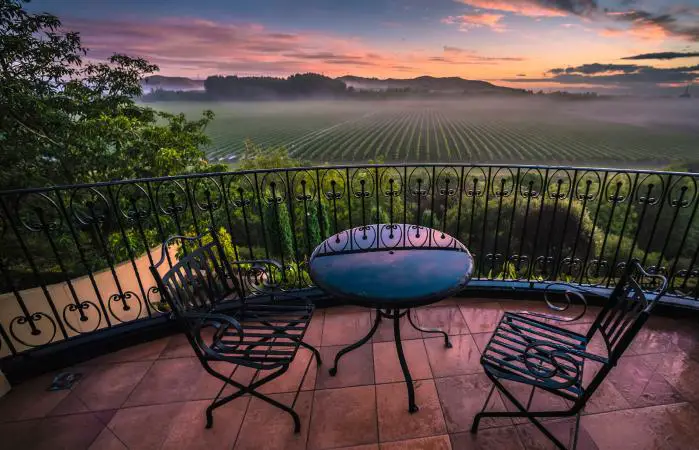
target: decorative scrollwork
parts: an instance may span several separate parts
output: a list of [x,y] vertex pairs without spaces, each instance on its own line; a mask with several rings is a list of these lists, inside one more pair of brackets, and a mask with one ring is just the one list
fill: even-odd
[[432,179],[429,171],[424,168],[414,168],[410,173],[408,179],[408,191],[411,196],[417,199],[426,198],[431,191],[432,183]]
[[353,244],[356,249],[366,249],[371,248],[375,246],[378,238],[377,233],[377,225],[368,225],[355,228],[352,230]]
[[260,260],[241,268],[240,274],[241,280],[245,290],[255,295],[284,295],[291,294],[287,291],[287,287],[292,288],[298,286],[298,281],[295,268],[290,265],[282,266],[279,262],[271,260]]
[[697,286],[699,279],[699,269],[694,268],[692,269],[681,269],[675,271],[670,280],[670,284],[672,291],[676,294],[683,296],[687,296],[692,295]]
[[508,259],[507,267],[505,271],[506,278],[515,279],[521,279],[526,278],[529,270],[530,259],[528,255],[524,255],[512,254]]
[[598,196],[602,189],[602,182],[598,172],[586,171],[581,175],[576,184],[575,189],[575,198],[581,201],[594,201]]
[[373,172],[367,169],[357,169],[351,174],[350,185],[352,195],[357,198],[368,198],[372,196],[376,187]]
[[508,197],[512,194],[515,189],[516,183],[516,178],[512,170],[508,168],[499,168],[492,177],[491,188],[491,193],[495,198]]
[[[9,331],[12,338],[24,345],[31,348],[38,347],[53,342],[56,336],[57,328],[56,324],[53,318],[42,312],[36,312],[26,316],[18,316],[13,319],[10,324]],[[19,334],[18,326],[29,326],[30,330],[28,334],[34,337],[42,336],[41,340],[37,342],[31,342],[27,336]],[[48,324],[48,329],[42,330],[41,324]]]
[[332,169],[324,172],[321,178],[322,191],[325,198],[329,201],[342,199],[346,191],[346,181],[344,175],[338,170]]
[[553,272],[553,267],[555,267],[555,261],[553,256],[548,256],[540,255],[534,259],[533,265],[533,273],[538,279],[545,280],[549,279]]
[[[403,240],[403,227],[399,225],[395,224],[380,224],[381,229],[379,235],[381,240],[380,244],[385,247],[396,247],[400,245]],[[388,229],[388,236],[383,232]]]
[[448,167],[446,168],[442,168],[438,173],[436,179],[436,191],[441,196],[454,197],[458,188],[459,180],[459,173],[452,167]]
[[[163,299],[159,289],[157,286],[150,286],[146,293],[146,300],[150,306],[153,310],[162,313],[166,313],[170,312],[170,307]],[[157,295],[157,299],[153,298]]]
[[[96,304],[91,301],[82,301],[77,304],[71,303],[65,306],[62,313],[64,323],[72,330],[77,333],[84,333],[94,331],[100,327],[102,320],[102,314]],[[68,313],[73,313],[73,315],[78,315],[77,320],[80,325],[72,323],[75,319],[70,317]],[[93,325],[89,327],[87,326],[89,321],[92,321]],[[91,316],[94,318],[91,320]]]
[[563,389],[574,385],[579,382],[582,375],[581,366],[576,360],[568,347],[548,341],[535,341],[526,346],[522,357],[524,364],[532,375],[543,382],[547,388],[554,389]]
[[[584,294],[590,294],[590,292],[582,287],[562,282],[553,282],[547,284],[543,291],[545,302],[548,308],[558,313],[566,313],[570,308],[574,306],[577,299],[583,309],[575,315],[565,316],[557,314],[552,314],[539,312],[527,311],[521,313],[532,316],[562,322],[574,322],[580,319],[586,314],[588,306],[587,300]],[[562,301],[557,301],[552,298],[552,293],[556,293]]]
[[499,253],[489,253],[484,256],[487,262],[486,267],[492,272],[488,274],[488,278],[493,279],[498,277],[504,267],[504,263],[505,259],[503,254]]
[[584,264],[581,258],[577,257],[566,257],[561,260],[558,273],[563,274],[573,279],[578,279],[583,272],[583,268]]
[[246,175],[232,175],[227,182],[226,194],[234,208],[249,208],[253,203],[255,192],[254,182]]
[[58,206],[54,200],[44,193],[32,193],[34,194],[21,195],[17,197],[15,207],[20,222],[25,229],[32,232],[40,232],[38,231],[52,232],[61,228],[63,221],[63,217]]
[[462,191],[470,198],[483,196],[487,183],[487,177],[482,168],[472,168],[464,175]]
[[696,180],[692,177],[684,176],[674,181],[670,187],[668,198],[669,205],[673,208],[688,208],[695,201],[697,193],[697,187]]
[[278,204],[283,204],[286,200],[287,194],[286,183],[279,172],[273,172],[269,173],[266,173],[263,177],[260,184],[260,194],[262,197],[264,202],[269,205]]
[[636,188],[635,198],[638,203],[652,206],[657,205],[661,202],[664,195],[666,182],[664,178],[656,174],[648,174],[643,177]]
[[75,190],[70,197],[69,205],[69,209],[74,218],[82,225],[99,225],[108,221],[111,216],[111,209],[110,204],[105,195],[95,188],[80,188]]
[[[121,323],[140,317],[142,312],[143,306],[140,297],[135,293],[131,291],[124,291],[126,292],[113,294],[109,297],[108,304],[108,308],[112,316]],[[125,320],[120,317],[114,310],[114,305],[120,305],[122,312],[132,312],[133,306],[129,303],[134,303],[137,308],[135,313],[131,319]],[[135,302],[131,302],[131,300],[135,300]]]
[[403,190],[403,182],[402,175],[394,168],[387,168],[381,172],[380,183],[382,190],[382,194],[386,197],[396,197],[400,196]]
[[187,199],[187,195],[184,187],[179,181],[163,181],[156,186],[155,191],[155,196],[156,204],[160,212],[161,213],[167,216],[180,216],[186,211],[188,202]]
[[295,173],[292,179],[294,198],[297,202],[308,202],[314,200],[317,192],[316,180],[309,171],[300,171]]
[[541,194],[544,188],[544,177],[540,169],[528,169],[521,177],[519,184],[520,195],[525,198],[538,198]]
[[551,199],[558,200],[567,199],[572,189],[571,182],[572,179],[570,173],[566,170],[558,170],[550,175],[546,191],[547,196]]
[[585,270],[585,276],[588,284],[593,285],[599,285],[603,283],[609,277],[610,273],[610,265],[608,261],[604,259],[601,260],[596,258],[589,261]]
[[213,179],[208,177],[196,178],[192,184],[192,194],[195,204],[199,210],[208,212],[218,210],[223,203],[223,190],[219,183]]
[[146,190],[139,184],[125,184],[119,186],[116,196],[116,202],[120,213],[129,223],[142,222],[150,216],[152,212],[152,202],[150,197]]

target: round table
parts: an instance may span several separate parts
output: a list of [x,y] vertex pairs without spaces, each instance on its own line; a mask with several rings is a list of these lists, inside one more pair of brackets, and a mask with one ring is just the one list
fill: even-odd
[[406,315],[412,327],[424,332],[441,333],[444,337],[446,347],[451,347],[448,335],[443,330],[422,328],[416,325],[411,314],[411,308],[427,305],[436,302],[460,291],[469,281],[472,275],[474,262],[469,252],[460,241],[441,231],[421,226],[402,224],[375,224],[345,230],[328,238],[315,249],[310,259],[310,276],[315,285],[330,295],[346,300],[350,303],[376,309],[376,316],[373,326],[367,335],[355,343],[339,351],[329,374],[334,376],[337,372],[337,365],[342,356],[368,342],[378,328],[382,317],[393,320],[394,336],[399,361],[404,374],[408,392],[409,412],[415,412],[419,409],[415,403],[412,379],[404,355],[401,342],[399,320]]

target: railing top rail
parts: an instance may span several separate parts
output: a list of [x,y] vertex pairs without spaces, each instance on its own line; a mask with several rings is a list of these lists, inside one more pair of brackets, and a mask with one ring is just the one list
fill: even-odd
[[484,163],[480,164],[466,163],[384,163],[382,164],[365,164],[300,166],[287,168],[261,169],[184,174],[169,176],[146,178],[140,178],[68,185],[59,185],[31,188],[16,189],[0,191],[0,196],[46,192],[69,189],[93,188],[138,183],[154,182],[213,177],[281,172],[294,172],[312,170],[345,169],[412,167],[468,167],[491,168],[536,169],[587,171],[630,173],[635,174],[684,176],[699,177],[699,173],[640,169],[630,169],[607,167],[573,166],[506,164]]

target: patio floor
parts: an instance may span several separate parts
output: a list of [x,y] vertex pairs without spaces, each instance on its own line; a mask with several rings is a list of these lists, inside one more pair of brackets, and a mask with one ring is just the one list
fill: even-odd
[[[479,365],[480,352],[503,311],[537,308],[541,304],[501,300],[451,299],[417,311],[421,326],[440,326],[449,331],[454,347],[446,350],[440,337],[426,337],[404,324],[404,350],[415,381],[419,413],[408,414],[406,392],[393,342],[390,322],[385,320],[372,342],[343,357],[336,378],[326,373],[337,350],[363,336],[371,326],[371,313],[361,308],[345,307],[317,311],[305,340],[320,347],[325,363],[317,372],[312,363],[295,406],[302,419],[302,433],[294,434],[290,416],[255,398],[243,397],[215,411],[213,429],[205,430],[203,412],[222,384],[204,372],[184,338],[179,335],[135,346],[96,358],[76,368],[85,377],[69,391],[46,392],[52,374],[22,383],[0,401],[0,446],[4,449],[280,449],[508,449],[548,449],[553,447],[528,421],[516,419],[483,420],[479,434],[469,434],[470,423],[483,402],[491,385]],[[582,420],[578,449],[699,449],[699,327],[695,321],[653,317],[588,405]],[[261,389],[280,401],[290,403],[309,363],[310,353],[302,348],[288,373]],[[549,420],[546,424],[565,441],[572,424],[570,420]],[[560,399],[537,392],[532,402],[543,408],[560,406]],[[578,331],[585,330],[597,311],[591,311],[576,325],[570,326]],[[512,407],[495,394],[488,409]],[[235,377],[250,377],[249,371],[239,370]]]

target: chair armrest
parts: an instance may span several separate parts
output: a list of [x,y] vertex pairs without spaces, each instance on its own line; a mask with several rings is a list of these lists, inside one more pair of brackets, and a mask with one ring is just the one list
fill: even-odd
[[[238,272],[241,280],[250,292],[264,295],[268,295],[276,297],[283,297],[308,302],[308,298],[297,291],[291,291],[284,289],[283,283],[281,279],[284,272],[284,268],[280,262],[272,259],[257,259],[255,260],[239,260],[230,262],[234,272],[236,271],[235,266],[239,267]],[[250,268],[243,268],[244,265],[250,265]]]
[[[183,314],[183,319],[196,321],[192,331],[198,346],[206,355],[215,359],[230,360],[223,354],[227,351],[231,351],[236,349],[238,344],[232,346],[224,343],[220,339],[221,334],[232,327],[237,331],[238,341],[242,343],[244,335],[244,330],[238,321],[228,315],[213,313],[187,312]],[[217,330],[214,336],[214,341],[216,342],[215,349],[206,343],[201,334],[201,330],[208,327],[212,327]]]
[[[575,299],[578,299],[582,305],[582,309],[580,313],[574,316],[565,316],[561,315],[526,311],[519,311],[516,313],[560,322],[573,322],[583,317],[587,311],[588,304],[584,294],[592,295],[593,292],[569,283],[555,282],[547,285],[544,289],[544,298],[545,302],[550,309],[559,312],[564,312],[573,306]],[[561,305],[555,304],[549,297],[554,286],[563,287],[563,295],[565,299],[565,303]]]

